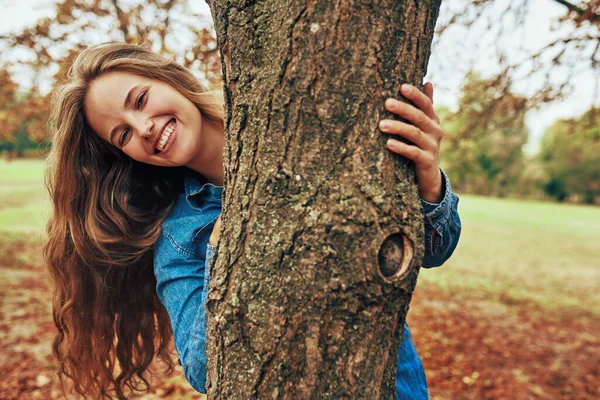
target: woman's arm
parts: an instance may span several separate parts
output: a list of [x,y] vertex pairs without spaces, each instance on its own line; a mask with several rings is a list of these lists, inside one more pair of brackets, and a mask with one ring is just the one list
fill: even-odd
[[432,203],[422,200],[422,204],[424,212],[425,242],[425,251],[422,266],[426,268],[441,266],[452,254],[457,246],[461,231],[461,223],[458,211],[458,206],[459,198],[452,191],[449,179],[443,171],[441,171],[444,186],[443,191],[443,197],[441,203]]
[[458,198],[452,191],[450,183],[447,177],[439,167],[440,147],[444,133],[440,126],[440,121],[433,107],[433,87],[432,83],[425,83],[423,93],[414,86],[404,84],[401,88],[401,92],[412,104],[405,103],[394,99],[387,99],[385,105],[387,110],[403,118],[409,123],[393,120],[381,120],[379,126],[382,132],[401,137],[405,141],[389,138],[386,144],[391,151],[415,162],[415,172],[425,216],[425,253],[422,265],[427,268],[441,265],[450,257],[457,245],[460,236],[461,226],[458,210]]

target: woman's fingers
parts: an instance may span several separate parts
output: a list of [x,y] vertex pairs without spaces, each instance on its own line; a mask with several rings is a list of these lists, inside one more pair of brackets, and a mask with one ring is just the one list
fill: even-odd
[[[400,116],[414,125],[423,131],[429,133],[433,133],[441,129],[440,128],[435,118],[432,118],[422,110],[412,105],[390,98],[385,101],[385,106],[388,111]],[[420,93],[425,97],[425,94]]]
[[436,115],[433,106],[432,97],[433,93],[431,84],[427,85],[426,83],[425,88],[430,88],[431,92],[431,96],[428,96],[426,92],[425,93],[413,86],[408,84],[403,84],[401,87],[401,93],[417,107],[425,113],[429,118],[435,119]]
[[401,87],[401,91],[405,98],[409,100],[419,109],[432,120],[439,124],[439,119],[434,109],[433,104],[433,85],[429,82],[425,83],[425,84],[422,92],[414,86],[407,84],[403,84]]
[[416,146],[412,145],[393,139],[388,139],[386,143],[388,149],[395,153],[400,155],[413,161],[418,167],[422,168],[428,168],[434,161],[433,157],[430,157],[430,153],[423,150]]
[[435,144],[428,135],[424,134],[420,129],[413,125],[399,121],[393,120],[381,120],[379,126],[380,130],[385,133],[399,135],[422,149],[429,149],[434,148]]
[[433,99],[434,90],[433,85],[431,82],[426,82],[424,86],[423,92],[424,92],[426,96],[430,99],[432,106],[434,102]]

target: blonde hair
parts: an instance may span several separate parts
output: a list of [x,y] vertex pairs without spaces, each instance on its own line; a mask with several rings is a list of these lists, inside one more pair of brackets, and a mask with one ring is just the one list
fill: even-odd
[[128,72],[168,83],[196,105],[205,118],[223,123],[223,101],[207,91],[187,69],[140,46],[118,43],[107,43],[85,49],[75,60],[65,81],[60,84],[53,97],[50,126],[53,133],[46,180],[53,208],[47,227],[48,238],[44,251],[53,284],[53,316],[58,331],[53,344],[53,351],[59,362],[59,375],[73,380],[75,391],[83,396],[125,399],[128,392],[149,390],[149,383],[144,374],[156,354],[166,363],[169,372],[173,365],[171,350],[172,332],[168,315],[156,294],[152,246],[160,232],[161,226],[182,188],[183,168],[162,168],[136,162],[97,136],[87,123],[84,112],[84,99],[91,83],[104,74],[115,71]]

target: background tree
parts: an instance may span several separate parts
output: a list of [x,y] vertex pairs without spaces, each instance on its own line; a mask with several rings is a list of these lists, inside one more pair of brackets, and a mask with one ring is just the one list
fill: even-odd
[[[506,92],[519,93],[527,98],[526,107],[530,109],[546,103],[562,99],[572,92],[572,78],[584,73],[594,77],[590,84],[596,85],[595,102],[600,98],[600,0],[576,0],[572,1],[558,0],[454,0],[444,2],[441,11],[434,44],[434,52],[445,68],[450,65],[453,70],[461,69],[465,71],[477,70],[477,66],[484,64],[495,70],[485,77],[503,84],[496,87]],[[545,11],[541,9],[558,4],[563,8],[565,14],[553,21],[546,43],[531,45],[524,39],[537,30],[548,27],[530,27],[529,15]]]
[[0,68],[0,96],[2,107],[0,111],[0,125],[2,129],[0,133],[0,151],[6,151],[10,157],[17,156],[23,156],[28,149],[37,149],[47,136],[45,126],[49,110],[48,98],[39,94],[36,90],[24,91],[13,81],[7,70]]
[[0,104],[2,104],[2,108],[0,110],[0,125],[2,128],[0,131],[0,140],[5,141],[11,137],[11,133],[16,132],[20,126],[20,122],[16,108],[17,108],[17,94],[18,86],[12,79],[9,73],[6,69],[0,69]]
[[385,113],[384,100],[390,96],[398,97],[401,83],[422,84],[440,1],[421,2],[390,0],[359,2],[286,2],[279,0],[242,3],[218,0],[211,2],[219,46],[222,52],[226,109],[225,190],[222,234],[213,268],[208,303],[208,397],[212,399],[296,398],[394,398],[394,379],[405,318],[423,252],[423,217],[412,168],[385,148],[385,139],[376,126]]
[[[208,81],[220,80],[218,74],[218,58],[213,56],[216,50],[210,27],[210,20],[204,15],[191,11],[189,1],[164,0],[134,1],[112,0],[63,0],[55,5],[55,18],[42,18],[32,27],[27,28],[16,34],[1,37],[4,47],[17,50],[20,55],[17,60],[9,58],[9,54],[2,58],[3,63],[18,61],[21,66],[28,65],[32,70],[43,74],[64,72],[64,68],[72,59],[82,49],[91,43],[99,43],[113,40],[131,43],[146,43],[155,51],[175,57],[178,62],[199,74],[201,79]],[[193,45],[184,47],[184,43],[193,43]]]
[[441,110],[442,123],[447,133],[444,142],[443,164],[455,188],[460,191],[505,196],[512,190],[517,183],[525,163],[523,152],[523,147],[527,140],[529,133],[525,123],[526,105],[527,99],[504,90],[504,83],[500,80],[481,79],[477,74],[471,73],[466,78],[456,112]]
[[[26,125],[25,133],[30,141],[39,142],[46,137],[45,124],[49,114],[50,95],[44,87],[63,77],[77,54],[91,43],[99,43],[113,40],[144,44],[169,57],[174,57],[178,62],[192,70],[205,85],[221,88],[220,65],[210,21],[207,16],[191,11],[189,1],[162,0],[137,1],[109,0],[63,0],[55,5],[55,17],[41,19],[33,26],[11,35],[0,36],[0,45],[4,50],[0,56],[1,80],[8,82],[17,69],[22,72],[27,70],[32,83],[23,95],[19,107],[12,107],[9,102],[2,110],[1,121],[10,121],[3,135],[14,137],[22,126]],[[14,91],[12,83],[1,93],[5,99],[4,91]]]
[[588,204],[593,204],[600,193],[600,108],[592,108],[579,118],[573,119],[560,120],[555,123],[544,132],[539,158],[547,173],[548,177],[544,187],[545,192],[558,200],[562,201],[571,196],[578,197]]

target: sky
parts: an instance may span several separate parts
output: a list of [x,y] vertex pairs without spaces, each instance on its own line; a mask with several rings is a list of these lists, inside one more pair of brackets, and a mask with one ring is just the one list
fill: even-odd
[[[480,39],[476,29],[468,35],[459,29],[450,34],[441,48],[434,49],[430,61],[427,79],[432,81],[436,87],[435,102],[440,105],[445,105],[451,108],[456,108],[456,103],[464,75],[464,67],[447,61],[457,59],[455,54],[452,58],[447,56],[446,48],[473,48],[478,45],[482,54],[461,54],[458,59],[476,59],[474,65],[479,73],[484,76],[492,74],[498,67],[485,52],[497,45],[512,46],[517,42],[522,48],[537,49],[549,42],[555,34],[551,29],[554,21],[564,13],[564,7],[552,0],[529,0],[530,11],[527,16],[527,20],[522,29],[515,30],[513,35],[509,34],[503,36],[504,43],[496,42],[487,44],[475,42]],[[531,133],[530,141],[526,147],[527,152],[534,153],[537,149],[542,132],[558,118],[569,118],[581,115],[593,105],[600,106],[598,79],[599,71],[584,71],[569,79],[574,89],[569,97],[528,113],[527,123]],[[0,34],[5,34],[33,24],[42,16],[51,16],[55,0],[0,0]],[[208,7],[203,0],[191,1],[194,8],[209,15]],[[529,78],[516,87],[527,93],[527,88],[537,78]],[[450,7],[459,4],[459,0],[446,0],[444,5]],[[516,57],[518,53],[515,45],[515,52],[508,52]],[[556,79],[565,79],[558,72]],[[498,4],[511,0],[497,0]]]
[[[448,64],[449,59],[453,61],[475,59],[474,68],[484,76],[493,74],[499,67],[491,55],[496,47],[507,49],[509,61],[516,62],[522,59],[524,53],[518,49],[529,51],[540,49],[559,36],[562,32],[553,28],[557,26],[556,20],[565,14],[565,7],[552,0],[529,0],[526,20],[512,31],[496,37],[485,32],[486,26],[474,27],[468,36],[459,28],[452,32],[448,32],[442,43],[452,51],[462,48],[471,50],[477,48],[476,54],[448,54],[443,47],[434,48],[430,59],[428,76],[434,84],[441,81],[445,87],[436,92],[436,101],[452,108],[456,104],[465,70],[462,65]],[[600,70],[589,70],[581,71],[569,79],[565,71],[555,70],[554,80],[559,81],[568,80],[574,89],[568,98],[544,106],[540,109],[528,112],[526,121],[531,134],[530,141],[525,147],[525,151],[531,154],[538,150],[540,137],[545,129],[558,119],[576,117],[581,115],[593,105],[600,106]],[[515,85],[515,90],[525,93],[541,79],[540,75],[530,77]],[[443,5],[449,7],[460,4],[461,0],[444,0]],[[516,0],[493,0],[501,9],[504,3]],[[440,19],[444,17],[442,8]]]

